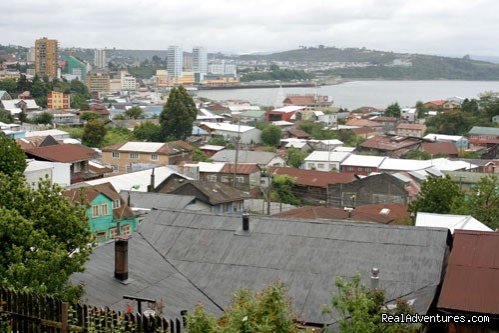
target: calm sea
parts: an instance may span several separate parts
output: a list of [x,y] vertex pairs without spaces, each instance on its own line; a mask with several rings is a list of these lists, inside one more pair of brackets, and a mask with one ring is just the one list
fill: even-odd
[[[487,91],[499,92],[499,81],[354,81],[340,84],[315,88],[283,88],[284,94],[317,94],[330,96],[333,100],[335,106],[347,108],[351,110],[363,106],[384,107],[396,101],[402,106],[413,106],[418,100],[425,101],[448,98],[454,96],[459,96],[465,98],[476,98],[479,93]],[[196,95],[215,100],[244,99],[254,103],[266,106],[275,105],[279,95],[279,88],[262,88],[256,89],[210,90],[198,91]]]

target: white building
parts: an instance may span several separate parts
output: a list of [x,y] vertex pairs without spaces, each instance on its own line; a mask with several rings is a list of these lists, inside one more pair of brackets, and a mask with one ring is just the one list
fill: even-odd
[[223,136],[227,140],[235,140],[238,138],[240,138],[239,142],[244,144],[261,143],[261,131],[256,128],[251,126],[241,125],[226,123],[216,123],[204,122],[200,124],[208,129],[212,135],[219,135]]
[[208,56],[206,48],[197,46],[199,47],[193,47],[192,54],[192,68],[193,72],[206,74],[208,71]]
[[37,188],[39,183],[41,179],[49,179],[52,185],[57,184],[63,187],[69,186],[71,182],[70,173],[71,163],[60,163],[44,161],[29,160],[25,169],[24,174],[26,179],[26,183],[33,188]]
[[413,122],[417,119],[417,109],[415,108],[404,108],[402,109],[401,110],[401,118],[406,120],[412,123]]
[[235,64],[233,63],[228,62],[224,60],[219,60],[221,61],[215,61],[209,64],[208,68],[208,72],[211,74],[222,75],[231,75],[236,76],[237,74],[237,69]]
[[180,46],[177,46],[173,45],[168,47],[167,52],[167,71],[169,76],[172,77],[180,77],[182,76],[183,64],[183,52]]
[[106,50],[104,49],[95,49],[94,52],[94,64],[96,68],[105,68],[107,67],[106,56]]
[[305,158],[304,169],[308,170],[329,171],[340,171],[340,164],[351,154],[347,152],[321,151],[315,151]]
[[27,62],[32,63],[34,63],[36,58],[35,47],[31,47],[28,51],[27,56]]
[[121,90],[126,91],[135,91],[137,85],[135,77],[134,77],[128,73],[123,71],[120,76],[121,82]]
[[469,215],[460,215],[442,214],[430,213],[418,212],[416,218],[415,226],[424,227],[434,227],[445,228],[449,229],[452,234],[455,229],[465,230],[482,231],[488,231],[490,232],[494,231],[481,222]]

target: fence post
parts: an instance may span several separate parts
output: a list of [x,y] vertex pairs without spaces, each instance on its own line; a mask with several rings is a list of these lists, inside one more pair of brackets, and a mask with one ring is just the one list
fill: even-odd
[[69,303],[67,302],[61,302],[61,333],[68,333],[69,331],[68,319],[69,311]]

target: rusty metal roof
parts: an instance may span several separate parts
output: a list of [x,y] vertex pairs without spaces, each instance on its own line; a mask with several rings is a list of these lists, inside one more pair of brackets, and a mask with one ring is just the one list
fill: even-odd
[[499,315],[499,232],[485,232],[457,230],[454,235],[453,248],[451,253],[447,270],[444,280],[442,289],[437,306],[441,310],[462,311],[476,313],[490,314]]

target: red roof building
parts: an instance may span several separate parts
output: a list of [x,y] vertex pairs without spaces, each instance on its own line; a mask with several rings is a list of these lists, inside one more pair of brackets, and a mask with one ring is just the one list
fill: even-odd
[[436,155],[452,157],[458,157],[459,152],[458,151],[457,147],[451,142],[439,142],[431,143],[425,142],[421,144],[421,150],[426,152],[431,155]]
[[360,151],[366,151],[378,154],[382,156],[399,157],[404,155],[410,151],[419,148],[421,140],[415,138],[411,138],[399,136],[382,136],[378,135],[365,140],[360,146]]
[[488,315],[493,319],[488,323],[448,323],[445,332],[493,332],[499,325],[499,232],[485,232],[457,230],[454,234],[453,245],[437,306],[438,310],[447,314],[482,315]]
[[429,101],[423,104],[422,106],[427,109],[434,110],[438,110],[443,109],[446,102],[446,100],[432,100],[434,101]]

